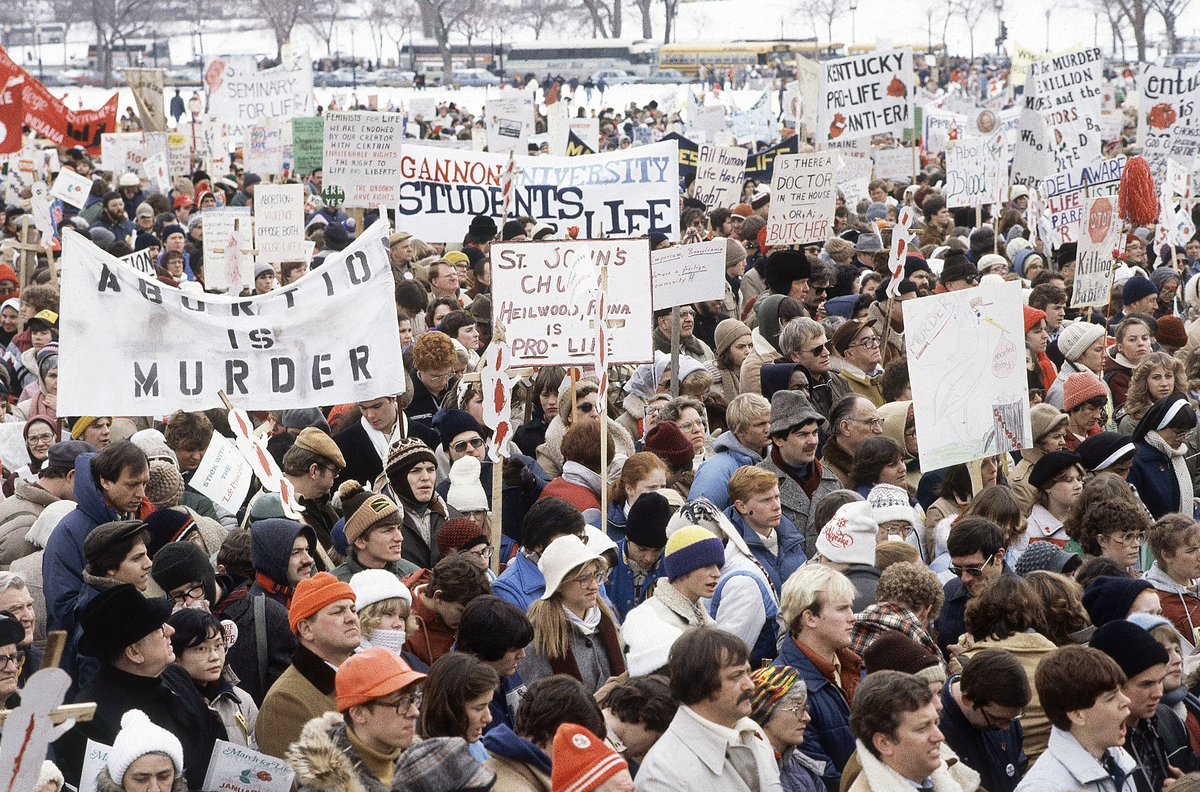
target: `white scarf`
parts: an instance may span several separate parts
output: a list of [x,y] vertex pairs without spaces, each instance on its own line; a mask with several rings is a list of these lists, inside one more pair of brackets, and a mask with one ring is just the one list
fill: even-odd
[[599,497],[602,487],[602,483],[599,474],[574,461],[565,461],[562,470],[562,478],[568,482],[586,487]]
[[378,629],[373,630],[370,638],[361,638],[360,643],[362,648],[383,647],[399,653],[407,638],[405,630]]
[[403,438],[404,434],[402,429],[405,418],[404,414],[398,408],[397,419],[390,434],[385,434],[373,428],[367,421],[365,417],[361,418],[360,422],[371,442],[384,467],[386,468],[390,448],[394,443]]
[[568,608],[563,606],[564,611],[570,623],[574,625],[583,635],[588,636],[593,635],[598,629],[601,618],[601,612],[599,606],[594,606],[586,612],[583,618],[581,618]]
[[1180,496],[1177,512],[1191,516],[1193,509],[1193,501],[1194,495],[1192,481],[1186,465],[1185,458],[1187,449],[1186,444],[1181,444],[1178,449],[1171,448],[1161,437],[1157,431],[1150,431],[1145,436],[1146,442],[1153,448],[1167,456],[1171,463],[1174,475],[1178,485]]

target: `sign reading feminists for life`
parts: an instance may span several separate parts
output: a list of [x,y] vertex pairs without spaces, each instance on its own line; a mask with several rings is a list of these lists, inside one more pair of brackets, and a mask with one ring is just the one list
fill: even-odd
[[630,239],[493,244],[491,252],[493,279],[493,320],[504,324],[515,363],[527,365],[581,365],[595,359],[596,330],[585,317],[596,310],[593,305],[587,312],[572,304],[572,284],[569,279],[568,266],[577,252],[586,252],[596,268],[607,266],[608,293],[605,319],[624,321],[620,326],[612,326],[606,331],[610,363],[642,363],[653,359],[653,340],[647,329],[652,323],[650,260],[648,239]]
[[877,51],[858,56],[822,61],[819,66],[818,111],[817,135],[820,141],[846,140],[887,133],[898,134],[912,127],[913,63],[912,49],[907,48],[899,50]]
[[165,285],[119,261],[76,234],[66,235],[63,254],[73,263],[62,275],[59,405],[75,414],[164,414],[176,409],[191,411],[220,406],[219,390],[247,410],[299,408],[316,404],[362,401],[403,392],[405,380],[395,312],[394,289],[386,246],[387,222],[376,222],[343,252],[333,254],[299,281],[261,296],[243,298],[191,293]]
[[369,112],[343,113],[325,113],[323,156],[324,176],[322,196],[326,203],[333,206],[369,208],[395,205],[399,199],[401,144],[403,137],[403,115]]
[[812,153],[780,156],[775,159],[771,190],[771,199],[767,229],[767,243],[771,246],[801,244],[826,240],[831,236],[836,206],[836,191],[834,175],[836,170],[836,154],[829,152]]

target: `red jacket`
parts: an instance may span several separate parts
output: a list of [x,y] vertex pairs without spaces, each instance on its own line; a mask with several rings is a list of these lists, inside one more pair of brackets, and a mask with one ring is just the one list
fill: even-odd
[[598,496],[586,486],[569,482],[560,476],[547,483],[539,498],[552,497],[561,499],[571,504],[582,512],[590,508],[599,510],[601,506]]
[[423,604],[420,596],[426,586],[422,585],[413,590],[412,613],[419,627],[409,635],[403,647],[405,651],[411,652],[430,666],[441,656],[450,652],[456,638],[455,631],[447,626],[440,616]]

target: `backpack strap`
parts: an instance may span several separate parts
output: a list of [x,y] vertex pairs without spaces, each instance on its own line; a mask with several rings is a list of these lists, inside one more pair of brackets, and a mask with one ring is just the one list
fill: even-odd
[[268,671],[267,642],[265,595],[253,596],[253,613],[255,624],[255,629],[257,660],[260,689],[265,697],[268,687],[267,683]]

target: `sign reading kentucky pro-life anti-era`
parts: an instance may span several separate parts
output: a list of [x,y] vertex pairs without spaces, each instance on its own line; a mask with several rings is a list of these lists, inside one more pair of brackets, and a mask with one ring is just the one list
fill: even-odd
[[856,138],[888,133],[899,134],[912,127],[913,57],[911,48],[877,51],[858,56],[822,61],[819,66],[818,111],[817,135],[819,141]]
[[324,117],[323,192],[341,190],[341,206],[367,208],[395,205],[399,197],[401,148],[403,136],[403,115],[395,113],[357,112],[353,113],[326,112]]
[[771,190],[771,198],[767,228],[767,243],[772,246],[809,243],[828,239],[832,232],[836,203],[835,175],[837,154],[832,152],[815,152],[806,154],[784,155],[775,158]]
[[493,279],[493,320],[504,324],[514,360],[524,365],[577,365],[595,358],[596,329],[584,318],[596,308],[585,311],[573,305],[567,268],[576,253],[585,252],[596,268],[607,267],[608,284],[607,319],[622,322],[607,329],[609,363],[639,363],[653,360],[652,335],[645,330],[652,324],[650,260],[648,239],[629,239],[493,244],[491,252]]
[[[678,146],[674,140],[609,153],[575,157],[515,156],[511,216],[527,216],[552,225],[560,235],[575,227],[580,237],[635,236],[658,232],[678,241]],[[510,156],[493,153],[407,145],[401,157],[397,225],[424,239],[462,239],[475,215],[486,214],[499,221],[503,214],[502,177]],[[330,180],[328,155],[325,164],[325,181]]]
[[[404,391],[405,379],[398,338],[393,284],[386,247],[387,222],[376,222],[345,250],[332,255],[300,281],[258,297],[243,298],[191,293],[165,285],[128,267],[77,234],[67,234],[62,255],[73,264],[63,270],[58,404],[70,414],[98,414],[107,410],[122,414],[145,415],[165,414],[174,409],[201,410],[220,405],[219,390],[246,410],[298,408],[307,405],[367,400]],[[638,326],[643,335],[650,319],[644,318]]]

